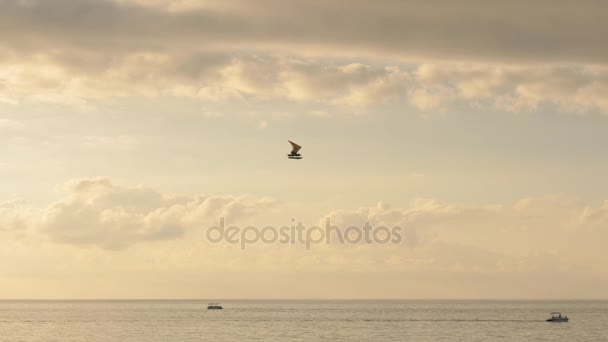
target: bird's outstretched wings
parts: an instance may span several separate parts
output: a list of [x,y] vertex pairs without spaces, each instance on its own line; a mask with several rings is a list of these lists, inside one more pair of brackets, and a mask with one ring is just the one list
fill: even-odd
[[292,146],[292,153],[295,154],[301,149],[301,146],[289,140],[288,141]]

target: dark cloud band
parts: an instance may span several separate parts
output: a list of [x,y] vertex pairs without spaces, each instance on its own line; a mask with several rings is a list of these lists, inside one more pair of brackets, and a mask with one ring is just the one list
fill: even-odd
[[272,49],[295,52],[299,49],[342,55],[370,54],[441,60],[477,60],[591,63],[604,63],[608,58],[608,48],[604,42],[608,29],[608,3],[600,1],[513,1],[505,2],[483,1],[383,1],[382,4],[358,0],[346,2],[334,0],[321,2],[268,0],[211,2],[205,7],[179,11],[168,11],[162,7],[104,0],[0,0],[1,45],[26,51],[44,49],[83,49],[100,52],[153,50],[166,52],[214,47],[220,49]]

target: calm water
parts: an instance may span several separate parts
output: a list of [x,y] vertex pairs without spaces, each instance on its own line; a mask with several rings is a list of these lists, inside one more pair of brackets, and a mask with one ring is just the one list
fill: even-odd
[[[339,301],[223,301],[224,310],[206,311],[206,301],[0,301],[0,341],[24,341],[270,341],[499,341],[608,341],[608,301]],[[570,323],[548,323],[543,321],[551,311],[561,311],[571,317]]]

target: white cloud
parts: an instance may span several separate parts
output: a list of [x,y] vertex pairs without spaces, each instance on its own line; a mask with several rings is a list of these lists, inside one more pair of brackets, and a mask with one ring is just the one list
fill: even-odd
[[[536,296],[525,285],[554,280],[560,274],[583,279],[594,279],[603,284],[607,281],[605,270],[608,265],[604,244],[608,236],[608,203],[593,204],[563,196],[552,196],[522,199],[509,204],[493,205],[466,205],[442,202],[434,199],[417,199],[404,206],[391,206],[385,203],[356,209],[338,209],[318,218],[322,226],[327,215],[333,224],[341,226],[371,224],[404,227],[404,244],[313,245],[311,252],[301,246],[287,245],[255,245],[242,252],[236,244],[209,244],[204,241],[203,229],[211,224],[217,224],[217,217],[225,215],[232,224],[249,225],[253,216],[268,211],[275,202],[269,199],[249,197],[178,196],[165,194],[149,188],[120,186],[104,179],[89,179],[72,182],[61,199],[42,212],[25,209],[19,202],[0,204],[0,224],[2,236],[25,230],[20,241],[12,238],[3,243],[0,253],[13,253],[20,260],[54,260],[48,265],[58,272],[85,274],[92,261],[108,274],[134,273],[163,275],[221,273],[239,275],[244,272],[271,273],[276,276],[296,273],[323,274],[328,272],[341,279],[346,274],[358,274],[367,279],[384,274],[405,282],[410,277],[422,278],[434,274],[442,274],[446,281],[455,282],[459,280],[491,284],[486,278],[497,278],[518,283],[518,291],[505,293],[502,288],[487,292],[487,296]],[[464,295],[466,286],[437,293],[451,296]],[[582,296],[571,288],[558,291],[552,295]],[[19,271],[14,264],[5,264],[5,270]],[[67,258],[70,266],[61,268]],[[598,284],[593,293],[601,292]],[[81,248],[65,248],[66,244]],[[393,294],[405,296],[404,291]]]
[[[266,100],[278,99],[319,104],[358,107],[389,103],[403,104],[424,112],[443,112],[462,107],[475,110],[534,111],[546,105],[554,106],[563,111],[578,113],[595,112],[608,113],[608,73],[605,63],[607,53],[601,33],[608,20],[599,20],[596,13],[602,13],[596,2],[552,2],[550,6],[513,3],[503,4],[439,1],[430,6],[420,1],[390,2],[381,6],[363,1],[352,1],[347,8],[333,1],[317,4],[301,1],[285,3],[274,0],[265,0],[254,5],[247,1],[132,0],[28,1],[5,0],[0,3],[0,21],[6,24],[0,35],[0,102],[16,104],[32,101],[65,104],[85,109],[112,98],[173,96],[203,101]],[[260,8],[274,8],[271,13]],[[575,9],[578,16],[569,15]],[[434,20],[439,14],[443,20]]]
[[66,64],[44,57],[38,62],[10,62],[3,66],[12,70],[9,78],[5,77],[6,89],[4,97],[19,102],[28,101],[58,103],[87,108],[112,98],[143,97],[172,97],[211,102],[284,100],[322,105],[360,109],[381,104],[401,104],[423,112],[448,112],[457,108],[514,112],[535,111],[548,105],[568,113],[608,113],[608,71],[606,67],[578,65],[536,66],[441,64],[427,64],[405,67],[345,63],[308,59],[250,55],[235,57],[199,54],[199,58],[147,53],[116,58],[113,63],[100,70],[73,70]]
[[[526,198],[509,205],[465,205],[445,203],[432,199],[417,199],[404,207],[393,207],[384,203],[352,210],[338,209],[320,217],[318,224],[325,226],[325,217],[330,217],[332,224],[345,228],[352,225],[362,227],[367,221],[373,226],[402,226],[403,243],[397,246],[387,245],[378,246],[361,244],[344,249],[341,245],[315,246],[323,260],[331,264],[336,259],[334,253],[363,253],[385,267],[396,267],[398,260],[421,259],[413,264],[425,266],[447,256],[437,254],[439,246],[458,246],[500,255],[499,259],[515,267],[532,254],[556,254],[557,261],[569,265],[594,260],[593,265],[608,264],[600,242],[608,238],[608,202],[594,205],[561,195],[536,198]],[[225,217],[228,222],[251,224],[245,220],[267,213],[278,203],[270,198],[247,196],[182,196],[166,194],[147,187],[133,187],[116,185],[106,178],[74,180],[67,185],[63,197],[42,211],[25,208],[24,202],[8,202],[0,205],[0,226],[3,231],[20,231],[49,237],[52,241],[83,246],[97,246],[107,249],[122,249],[140,242],[172,240],[198,228],[202,230],[209,224],[216,224],[219,217]],[[474,260],[462,260],[459,262],[476,264]],[[466,252],[452,258],[466,258]],[[277,247],[277,253],[286,251]]]
[[[340,260],[335,258],[336,252],[351,261],[357,255],[365,255],[373,266],[369,270],[434,271],[453,272],[480,272],[484,273],[505,272],[509,273],[578,271],[595,274],[608,265],[608,260],[601,242],[608,238],[608,207],[606,203],[594,206],[572,198],[561,196],[549,196],[537,198],[524,198],[510,205],[465,206],[445,203],[430,199],[416,199],[408,206],[403,208],[393,207],[381,203],[375,207],[367,207],[354,210],[337,210],[328,214],[334,224],[345,226],[362,226],[366,221],[374,225],[400,226],[406,228],[404,241],[410,241],[409,248],[388,245],[374,246],[359,245],[355,248],[343,248],[336,246],[326,249],[321,256],[321,263],[331,269],[342,268]],[[350,268],[358,262],[350,261]]]
[[139,242],[159,240],[168,240],[181,237],[190,229],[201,228],[201,237],[206,224],[217,221],[220,216],[235,222],[255,215],[274,206],[276,202],[269,198],[259,198],[251,196],[212,196],[198,195],[189,197],[164,194],[148,187],[129,187],[117,185],[106,178],[77,180],[69,183],[62,198],[43,211],[28,211],[18,210],[14,203],[7,203],[0,206],[0,226],[5,230],[15,230],[29,227],[38,234],[46,235],[55,242],[86,246],[97,246],[107,249],[122,249]]

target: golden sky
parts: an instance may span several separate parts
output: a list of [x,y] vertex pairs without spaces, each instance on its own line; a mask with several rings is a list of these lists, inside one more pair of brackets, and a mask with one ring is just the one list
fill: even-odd
[[[604,157],[608,141],[608,3],[601,1],[444,1],[114,0],[0,0],[0,260],[0,298],[606,298],[608,255],[603,245],[608,238],[608,165]],[[399,245],[320,245],[307,252],[300,246],[256,245],[245,251],[228,244],[212,244],[205,240],[205,228],[218,223],[220,217],[240,226],[282,226],[294,219],[313,226],[328,217],[341,226],[371,224],[403,227],[406,241]],[[303,160],[287,160],[288,138],[302,145]]]

